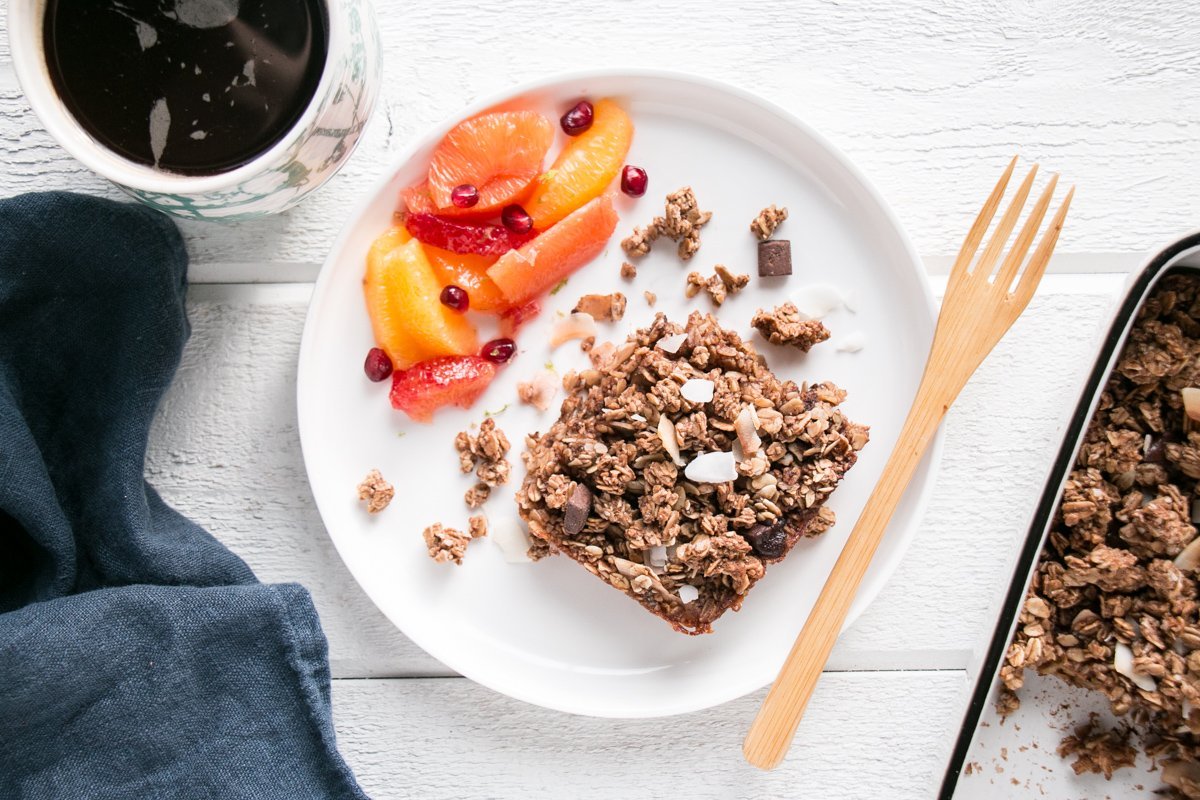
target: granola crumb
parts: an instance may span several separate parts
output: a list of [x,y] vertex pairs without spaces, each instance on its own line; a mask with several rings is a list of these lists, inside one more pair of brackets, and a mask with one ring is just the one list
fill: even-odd
[[666,196],[663,216],[655,217],[649,225],[635,228],[632,234],[621,242],[622,249],[631,257],[643,256],[649,253],[654,242],[661,237],[666,237],[678,243],[677,253],[681,260],[689,260],[700,247],[700,230],[711,218],[711,212],[701,211],[691,187],[684,187]]
[[647,290],[643,292],[644,298],[648,306],[652,307],[656,304],[657,300],[657,295],[651,291]]
[[394,487],[384,479],[378,469],[372,469],[357,487],[358,498],[367,502],[367,511],[372,514],[381,512],[389,505],[394,496]]
[[582,296],[577,302],[572,313],[587,313],[596,321],[618,321],[623,318],[627,303],[625,295],[620,292],[616,292],[609,294],[590,294]]
[[488,532],[487,518],[481,514],[469,517],[468,522],[468,531],[471,539],[486,537]]
[[631,263],[627,261],[622,263],[620,270],[620,276],[625,279],[631,280],[637,277],[637,267]]
[[464,499],[468,506],[474,508],[486,501],[491,489],[508,481],[511,471],[511,464],[506,456],[510,448],[510,443],[503,431],[496,427],[494,418],[487,416],[480,425],[478,434],[472,434],[468,431],[459,432],[455,437],[454,445],[459,454],[461,470],[465,473],[474,471],[480,483],[467,492]]
[[729,294],[735,294],[741,291],[749,282],[749,275],[731,273],[724,265],[718,264],[714,267],[714,274],[706,279],[699,273],[694,271],[688,274],[686,281],[685,295],[689,298],[693,297],[702,290],[708,293],[713,303],[719,306],[723,303]]
[[1076,775],[1087,773],[1103,774],[1107,780],[1111,781],[1114,771],[1135,765],[1136,751],[1129,743],[1131,731],[1128,727],[1105,729],[1098,724],[1098,716],[1092,712],[1087,723],[1076,728],[1074,734],[1063,738],[1057,752],[1061,758],[1076,756],[1071,765]]
[[467,546],[472,536],[452,528],[445,527],[440,523],[434,523],[423,530],[423,537],[431,558],[438,563],[452,562],[457,565],[461,565]]
[[757,310],[750,324],[769,342],[776,345],[789,345],[807,353],[815,345],[830,338],[830,333],[820,320],[805,319],[794,304],[789,301],[768,312],[762,309]]
[[492,489],[487,484],[480,482],[468,489],[464,496],[464,501],[467,506],[472,509],[480,507],[486,502],[490,495]]
[[761,242],[770,239],[776,229],[788,216],[788,208],[778,208],[772,204],[760,212],[750,225],[750,230]]

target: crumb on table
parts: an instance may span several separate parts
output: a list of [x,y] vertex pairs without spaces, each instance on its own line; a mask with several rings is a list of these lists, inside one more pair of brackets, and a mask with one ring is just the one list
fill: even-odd
[[394,487],[386,481],[377,469],[372,469],[357,487],[358,497],[367,503],[367,511],[372,514],[378,513],[385,509],[394,497]]
[[657,299],[657,295],[651,291],[647,290],[643,292],[644,298],[648,306],[653,307],[656,303]]
[[759,309],[751,320],[751,325],[769,342],[776,345],[789,345],[807,353],[813,346],[828,339],[831,334],[820,320],[805,319],[793,303],[786,302],[770,311]]
[[631,280],[637,277],[637,267],[631,263],[627,261],[622,263],[620,270],[620,275],[622,278]]

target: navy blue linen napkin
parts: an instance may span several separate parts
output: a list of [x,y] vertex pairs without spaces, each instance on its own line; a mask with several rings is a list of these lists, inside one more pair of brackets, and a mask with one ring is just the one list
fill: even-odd
[[0,798],[27,800],[90,798],[366,798],[336,749],[331,713],[327,646],[308,592],[298,585],[260,585],[247,565],[198,526],[168,507],[144,480],[144,456],[152,416],[178,364],[188,330],[184,307],[187,257],[180,236],[168,218],[143,207],[64,193],[39,193],[0,201]]

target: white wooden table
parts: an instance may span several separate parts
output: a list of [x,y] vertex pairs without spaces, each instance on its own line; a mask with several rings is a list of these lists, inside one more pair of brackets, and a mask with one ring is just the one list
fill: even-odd
[[[1200,222],[1200,7],[1178,0],[1039,2],[995,0],[956,10],[941,2],[755,3],[748,0],[412,0],[378,3],[386,60],[382,102],[361,146],[342,173],[299,209],[268,221],[236,225],[184,224],[192,259],[192,335],[181,372],[157,420],[149,454],[148,475],[168,499],[244,557],[264,581],[298,581],[312,590],[329,638],[339,743],[365,789],[375,798],[923,798],[942,769],[947,735],[958,723],[967,660],[986,629],[1016,541],[1023,529],[1100,325],[1126,274],[1145,252]],[[970,385],[948,421],[945,458],[923,527],[886,590],[839,643],[788,761],[774,773],[759,773],[741,762],[740,740],[762,693],[701,713],[663,721],[629,722],[570,717],[513,702],[458,677],[404,638],[367,600],[335,555],[312,502],[300,457],[294,403],[295,362],[311,282],[350,205],[407,139],[479,95],[556,70],[622,64],[694,71],[753,89],[798,112],[859,163],[896,209],[930,268],[936,286],[986,188],[1014,151],[1061,171],[1080,187],[1052,271],[1031,308]],[[49,188],[120,196],[52,143],[18,92],[5,41],[0,43],[0,196]]]

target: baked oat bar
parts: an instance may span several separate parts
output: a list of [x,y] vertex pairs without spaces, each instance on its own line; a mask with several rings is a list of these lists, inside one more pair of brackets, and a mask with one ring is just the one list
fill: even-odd
[[833,524],[833,513],[823,506],[868,439],[868,428],[848,421],[839,407],[846,393],[830,383],[800,386],[777,378],[752,346],[721,327],[712,316],[694,312],[683,328],[660,313],[649,327],[637,331],[598,367],[563,379],[568,392],[558,420],[545,434],[529,436],[523,457],[528,473],[517,495],[518,508],[536,542],[571,558],[686,634],[706,633],[726,610],[739,608],[751,587],[803,537],[819,535]]

